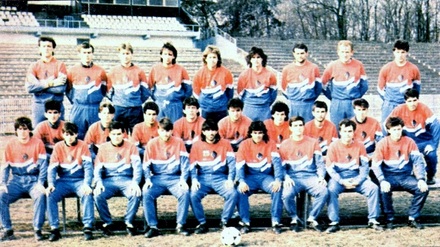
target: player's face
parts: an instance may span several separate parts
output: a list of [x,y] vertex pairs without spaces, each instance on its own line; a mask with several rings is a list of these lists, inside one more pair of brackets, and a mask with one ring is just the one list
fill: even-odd
[[304,125],[302,121],[295,121],[290,124],[290,130],[292,134],[292,135],[299,136],[303,135],[304,131]]
[[254,68],[260,67],[262,66],[262,62],[263,60],[259,54],[254,54],[256,55],[253,55],[250,61],[253,69]]
[[357,121],[362,123],[366,118],[368,114],[368,110],[369,109],[358,106],[355,106],[354,109],[354,111],[355,117]]
[[168,131],[162,128],[159,128],[158,131],[159,138],[165,142],[166,142],[171,138],[173,131],[174,130],[168,130]]
[[183,111],[185,114],[187,119],[193,120],[197,118],[197,113],[198,115],[199,110],[196,106],[188,105],[186,105],[184,111]]
[[215,139],[215,137],[218,132],[217,130],[205,130],[201,132],[204,134],[206,142],[211,143],[213,143]]
[[407,61],[407,57],[408,53],[404,50],[398,49],[393,50],[394,60],[398,65],[402,65]]
[[114,130],[110,131],[109,136],[110,140],[113,145],[118,145],[122,143],[124,137],[122,129],[112,129]]
[[286,115],[284,111],[281,112],[275,111],[276,112],[272,115],[275,125],[279,126],[280,125],[285,121],[286,117]]
[[16,131],[17,136],[20,141],[24,141],[29,140],[30,136],[30,130],[26,127],[28,126],[19,126]]
[[126,67],[130,65],[133,57],[133,54],[128,50],[121,49],[118,55],[120,60],[120,63],[124,66]]
[[400,125],[392,127],[389,129],[388,128],[388,132],[390,135],[391,140],[395,141],[399,141],[401,139],[402,135],[402,126]]
[[418,105],[419,101],[416,97],[413,97],[406,99],[405,103],[410,111],[412,111],[416,110],[416,109]]
[[48,41],[42,41],[40,42],[39,51],[42,57],[49,58],[53,56],[53,52],[54,50],[52,42]]
[[208,69],[212,70],[216,68],[217,66],[218,61],[218,57],[217,54],[213,53],[209,53],[206,58],[205,60],[207,65]]
[[98,115],[101,121],[101,123],[104,127],[108,127],[112,120],[113,120],[114,116],[114,114],[109,112],[109,109],[107,108],[103,108],[101,112]]
[[232,122],[236,122],[241,118],[242,114],[242,109],[238,108],[234,108],[233,107],[229,108],[228,113],[228,114],[231,121]]
[[251,137],[254,143],[260,143],[263,139],[263,135],[264,137],[263,131],[252,131],[251,133]]
[[307,52],[303,49],[301,49],[295,48],[293,54],[295,62],[299,64],[303,64],[306,60],[308,56],[308,52]]
[[172,51],[165,48],[162,51],[162,52],[161,56],[163,65],[171,65],[172,63],[173,59],[175,59],[175,57]]
[[65,132],[61,135],[63,135],[63,138],[65,142],[68,146],[72,146],[72,145],[77,139],[77,134],[72,134]]
[[92,48],[86,48],[88,49],[82,48],[81,47],[79,54],[81,62],[84,65],[90,65],[93,59],[93,53]]
[[312,115],[313,115],[315,120],[319,122],[323,122],[325,120],[327,112],[325,109],[326,108],[322,108],[314,107],[316,108],[312,111]]
[[354,133],[353,126],[349,125],[351,126],[341,126],[340,129],[340,138],[342,142],[342,143],[347,144],[351,143],[352,139],[353,141]]
[[49,110],[47,111],[46,111],[44,115],[51,124],[53,124],[57,122],[60,117],[60,112],[56,110]]
[[338,54],[339,60],[343,63],[348,63],[351,59],[353,55],[353,52],[350,46],[339,46],[338,49]]
[[149,126],[153,126],[156,121],[157,117],[157,114],[155,110],[152,110],[148,109],[144,114],[144,119],[145,123]]

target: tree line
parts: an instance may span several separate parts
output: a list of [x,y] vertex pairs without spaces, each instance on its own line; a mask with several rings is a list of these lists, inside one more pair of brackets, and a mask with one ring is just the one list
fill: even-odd
[[440,0],[251,0],[182,0],[182,7],[195,17],[205,32],[210,33],[217,28],[235,37],[267,37],[285,39],[321,39],[325,40],[346,39],[387,42],[402,39],[418,42],[438,42],[440,37],[439,22]]

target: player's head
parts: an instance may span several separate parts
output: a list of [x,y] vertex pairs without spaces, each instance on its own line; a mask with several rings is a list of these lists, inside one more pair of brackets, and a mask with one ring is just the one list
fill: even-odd
[[283,121],[288,121],[289,109],[288,105],[283,102],[279,101],[277,101],[272,105],[271,112],[272,119],[275,120],[278,116],[281,117],[284,115]]
[[249,138],[251,138],[255,141],[253,142],[259,143],[261,140],[265,142],[266,144],[269,140],[269,137],[267,133],[267,129],[265,125],[262,121],[253,121],[250,125],[248,129],[247,136]]
[[54,39],[50,37],[43,37],[43,36],[39,38],[38,43],[40,56],[46,57],[50,57],[54,55],[54,50],[56,47],[56,43]]
[[217,143],[220,139],[220,136],[218,132],[219,129],[217,123],[215,123],[212,119],[208,119],[202,124],[202,128],[201,139],[203,142]]
[[65,144],[69,146],[75,146],[77,142],[78,130],[78,126],[71,122],[65,122],[63,127],[62,130],[62,134]]
[[305,122],[305,121],[303,117],[299,116],[292,116],[289,120],[289,126],[292,126],[292,123],[295,122],[301,122],[304,126]]
[[299,137],[303,136],[305,128],[305,121],[303,117],[299,116],[292,116],[289,120],[289,129],[291,133],[292,136],[296,136]]
[[385,125],[387,130],[391,129],[392,127],[401,126],[403,129],[404,125],[404,121],[399,117],[389,117],[387,120]]
[[14,122],[14,127],[16,134],[17,135],[18,135],[17,132],[19,129],[27,131],[29,131],[29,136],[32,136],[32,132],[33,128],[32,125],[32,121],[27,117],[18,117]]
[[132,55],[134,52],[132,45],[130,43],[126,42],[127,43],[122,43],[117,47],[117,51],[119,52],[124,51],[129,51]]
[[114,106],[110,103],[102,103],[99,107],[99,111],[98,116],[101,121],[102,126],[107,127],[109,126],[113,119],[114,118],[115,110]]
[[356,126],[355,122],[349,119],[344,119],[340,121],[339,126],[340,131],[343,128],[347,128],[351,126],[353,129],[354,132],[356,130]]
[[228,105],[228,116],[231,121],[234,122],[238,121],[242,116],[242,112],[244,105],[243,101],[238,98],[233,98],[229,100]]
[[345,46],[350,48],[351,53],[352,52],[354,51],[354,47],[352,42],[348,40],[342,40],[338,42],[337,47],[338,50]]
[[343,63],[344,64],[346,64],[350,62],[352,57],[354,53],[353,46],[352,42],[347,40],[342,40],[338,42],[337,50],[338,58],[339,56],[339,61]]
[[364,122],[367,117],[368,113],[369,104],[368,101],[362,98],[358,98],[358,99],[353,100],[352,104],[355,116],[356,121],[362,123]]
[[112,121],[109,125],[109,136],[110,140],[113,145],[118,146],[122,144],[124,139],[125,128],[121,122],[116,121]]
[[89,42],[86,41],[77,46],[77,51],[80,52],[81,52],[82,49],[91,49],[91,52],[94,53],[94,46],[89,43]]
[[194,97],[191,96],[191,97],[186,98],[183,102],[183,114],[184,116],[191,115],[191,117],[199,116],[200,115],[199,110],[200,106],[198,100]]
[[362,109],[367,109],[369,108],[369,104],[368,101],[363,98],[360,98],[353,100],[352,105],[354,110],[357,107],[364,108]]
[[45,102],[45,111],[44,115],[51,124],[52,124],[56,123],[59,119],[61,115],[61,103],[53,100],[49,100]]
[[419,102],[419,93],[417,90],[413,89],[407,89],[404,94],[405,103],[409,110],[412,111],[416,110]]
[[314,120],[319,122],[323,122],[325,119],[327,114],[328,108],[327,104],[325,102],[321,101],[315,101],[312,107],[312,115],[314,116]]
[[313,111],[317,108],[325,109],[323,110],[326,112],[328,111],[328,107],[326,103],[324,101],[320,101],[318,100],[316,101],[315,101],[312,107],[312,111]]
[[341,142],[346,145],[352,142],[354,137],[354,133],[356,129],[356,125],[355,122],[349,119],[344,119],[340,121],[339,126],[339,134]]
[[385,124],[388,134],[393,141],[397,141],[401,139],[401,138],[404,134],[403,132],[404,122],[401,118],[397,117],[391,117],[389,118],[388,118]]
[[220,51],[218,47],[212,45],[208,45],[203,52],[202,57],[203,63],[209,67],[209,65],[211,62],[213,66],[220,67],[222,63],[222,60]]
[[[160,61],[162,62],[164,61],[164,57],[168,57],[167,56],[172,54],[173,55],[169,57],[171,58],[172,57],[171,63],[174,64],[176,64],[177,54],[177,50],[170,42],[166,42],[162,47],[160,51]],[[171,54],[169,53],[170,51],[171,53]]]
[[169,141],[173,133],[173,124],[171,120],[169,118],[165,117],[159,120],[158,135],[160,139],[166,142]]
[[159,112],[160,111],[158,106],[155,102],[151,101],[149,101],[145,103],[143,107],[144,121],[147,125],[148,126],[152,126],[156,123]]
[[300,64],[304,64],[307,58],[308,54],[308,47],[303,43],[296,43],[293,48],[292,51],[294,58],[295,62]]
[[228,101],[228,109],[233,108],[234,108],[242,110],[244,106],[244,104],[242,100],[238,98],[233,98]]
[[268,56],[264,53],[263,49],[256,47],[252,47],[247,56],[246,57],[246,61],[249,67],[252,67],[253,63],[252,64],[252,59],[261,58],[262,60],[261,65],[264,67],[266,67],[267,61]]
[[83,42],[82,44],[78,45],[77,49],[82,65],[90,65],[93,59],[94,47],[88,42]]
[[402,40],[398,40],[394,43],[393,47],[393,51],[398,50],[403,50],[407,52],[409,52],[409,48],[410,48],[408,41]]

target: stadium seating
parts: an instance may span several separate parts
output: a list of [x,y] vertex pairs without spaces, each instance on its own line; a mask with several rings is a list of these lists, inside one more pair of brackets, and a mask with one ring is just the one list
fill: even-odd
[[84,14],[80,17],[82,17],[87,24],[88,24],[90,28],[103,29],[117,29],[140,30],[170,31],[187,31],[185,27],[175,18],[171,17],[162,17],[130,16],[104,15],[88,15]]
[[33,27],[37,27],[40,25],[39,24],[35,18],[35,16],[30,12],[25,12],[17,11],[17,7],[2,6],[0,9],[0,26],[18,26]]

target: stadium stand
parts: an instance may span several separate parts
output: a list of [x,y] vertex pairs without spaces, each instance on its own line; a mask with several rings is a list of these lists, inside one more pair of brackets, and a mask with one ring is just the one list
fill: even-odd
[[17,11],[16,7],[9,7],[1,6],[4,7],[0,9],[0,26],[18,26],[33,27],[37,27],[40,25],[39,24],[34,15],[30,12],[25,12]]

